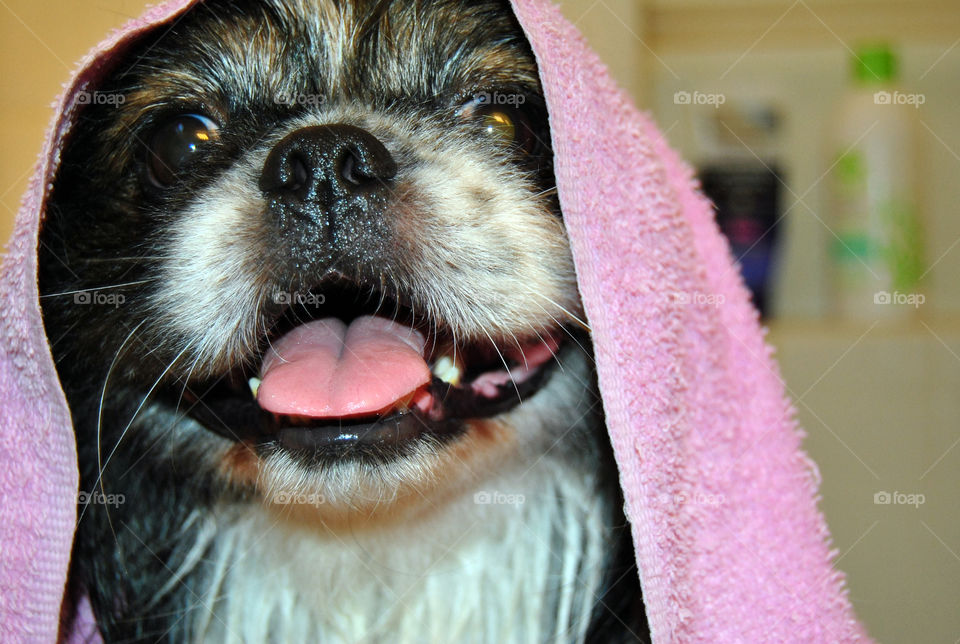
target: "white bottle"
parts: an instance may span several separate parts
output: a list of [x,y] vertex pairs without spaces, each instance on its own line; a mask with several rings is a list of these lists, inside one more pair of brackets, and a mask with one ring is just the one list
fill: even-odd
[[860,320],[903,319],[911,317],[919,311],[925,299],[919,288],[919,281],[924,272],[922,228],[918,210],[917,195],[916,151],[919,106],[925,101],[923,95],[903,92],[895,86],[896,60],[890,49],[884,46],[860,48],[854,59],[854,84],[842,99],[832,127],[831,212],[826,222],[833,234],[829,234],[833,311],[841,317]]

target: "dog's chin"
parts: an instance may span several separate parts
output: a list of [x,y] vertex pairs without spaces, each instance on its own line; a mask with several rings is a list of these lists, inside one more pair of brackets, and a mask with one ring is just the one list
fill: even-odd
[[328,457],[323,463],[304,459],[302,451],[284,448],[276,444],[258,447],[245,443],[235,444],[221,461],[221,474],[234,481],[239,477],[254,486],[257,495],[270,513],[303,523],[319,523],[332,530],[345,527],[354,530],[408,520],[449,506],[449,502],[474,488],[482,477],[494,475],[517,456],[511,452],[520,439],[513,424],[502,418],[462,420],[456,434],[442,440],[426,433],[405,443],[403,450],[391,449],[392,457],[377,454],[377,461]]
[[258,359],[241,359],[218,381],[192,385],[184,391],[180,406],[205,430],[229,441],[218,466],[221,474],[233,482],[255,487],[267,503],[300,515],[322,514],[326,522],[336,517],[388,515],[436,503],[437,493],[451,494],[469,484],[472,472],[489,472],[517,446],[516,420],[558,372],[564,328],[547,326],[529,335],[497,341],[493,335],[472,342],[457,338],[445,321],[415,315],[416,307],[398,289],[389,296],[374,286],[339,275],[326,278],[308,291],[278,294],[261,314],[268,334]]

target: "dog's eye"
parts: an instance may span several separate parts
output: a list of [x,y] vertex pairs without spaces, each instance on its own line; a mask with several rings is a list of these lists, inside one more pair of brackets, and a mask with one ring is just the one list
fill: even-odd
[[208,117],[198,114],[185,114],[177,117],[163,125],[153,134],[147,152],[147,169],[151,182],[160,187],[167,187],[176,182],[178,172],[202,145],[218,137],[218,125]]
[[465,104],[458,112],[461,118],[467,119],[478,123],[483,133],[492,139],[514,147],[525,154],[531,154],[539,150],[540,142],[527,115],[518,107],[510,105],[491,104],[491,96],[499,96],[495,94],[483,94]]
[[487,107],[482,107],[476,111],[485,133],[491,137],[513,146],[527,154],[533,154],[539,147],[540,143],[527,116],[518,109]]
[[513,143],[516,137],[517,131],[517,127],[510,115],[503,111],[497,110],[495,111],[490,111],[482,115],[482,127],[487,135],[498,138],[507,143]]

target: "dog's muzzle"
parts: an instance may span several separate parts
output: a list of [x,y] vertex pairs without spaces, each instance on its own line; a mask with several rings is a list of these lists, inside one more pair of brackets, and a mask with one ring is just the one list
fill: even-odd
[[351,125],[334,124],[297,129],[278,142],[268,155],[258,184],[268,204],[265,214],[279,231],[277,255],[284,255],[308,290],[281,298],[263,310],[268,342],[259,365],[241,364],[199,399],[187,395],[195,418],[224,437],[313,454],[352,455],[357,445],[399,448],[429,434],[435,441],[453,437],[463,430],[465,420],[491,417],[507,411],[538,390],[545,381],[559,346],[559,330],[536,333],[498,348],[491,342],[458,342],[442,320],[420,317],[399,288],[393,301],[376,274],[385,270],[397,208],[391,208],[399,166],[385,145],[369,132]]

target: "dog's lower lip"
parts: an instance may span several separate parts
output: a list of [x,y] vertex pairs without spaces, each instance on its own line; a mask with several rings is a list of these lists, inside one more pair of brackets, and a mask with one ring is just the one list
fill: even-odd
[[274,441],[280,447],[294,451],[311,452],[341,448],[349,449],[357,445],[397,445],[417,438],[426,433],[436,436],[441,435],[455,435],[461,428],[461,423],[454,421],[444,421],[440,423],[426,419],[419,412],[409,412],[392,414],[365,422],[324,426],[286,427],[279,430]]

